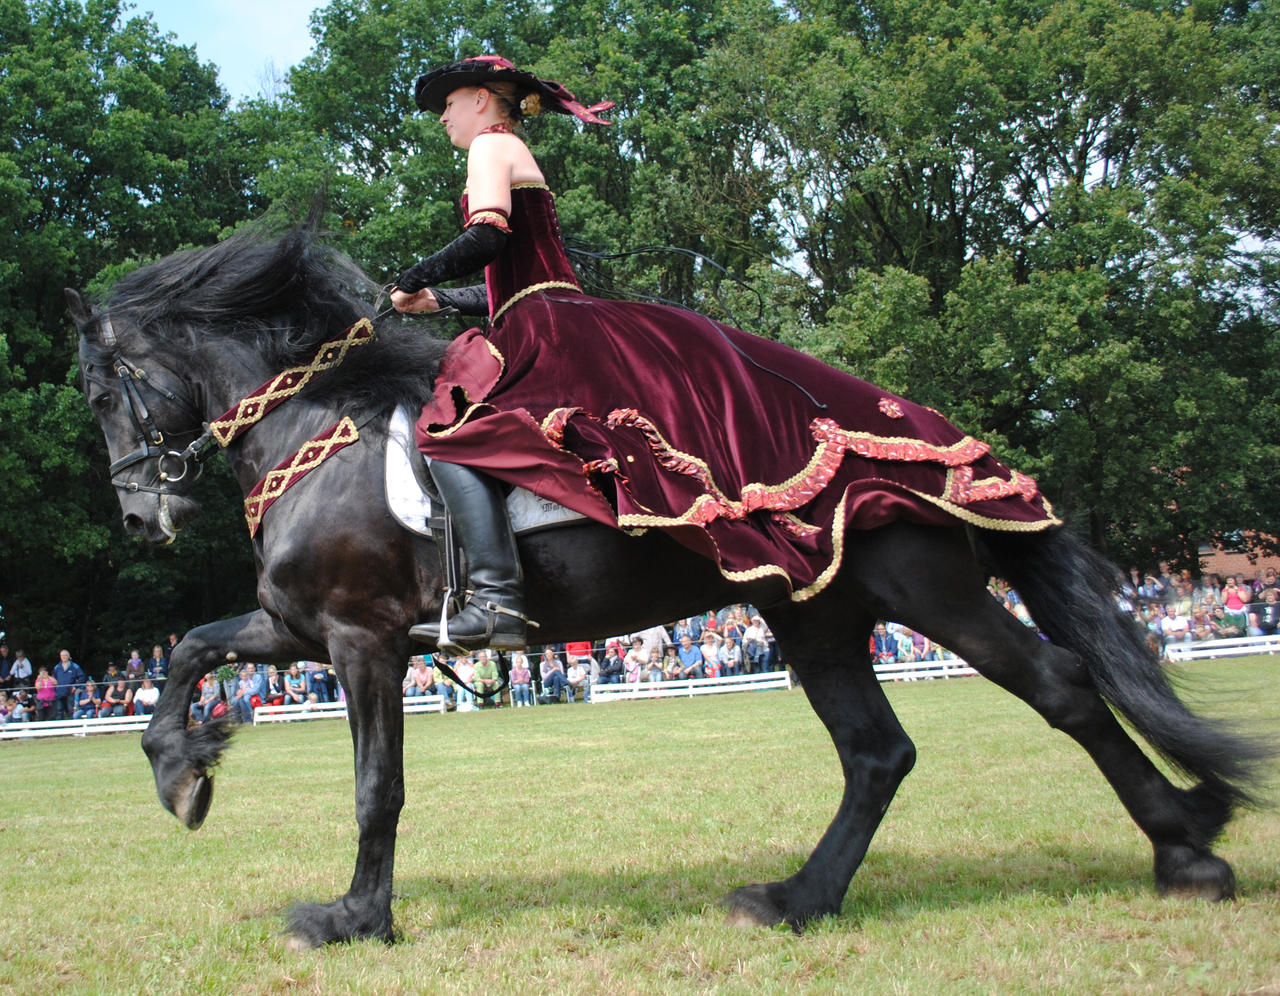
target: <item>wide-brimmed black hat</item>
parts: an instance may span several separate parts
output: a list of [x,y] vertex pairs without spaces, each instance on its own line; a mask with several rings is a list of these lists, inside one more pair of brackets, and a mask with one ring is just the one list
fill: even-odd
[[516,68],[509,60],[496,55],[487,55],[462,60],[436,69],[419,77],[415,85],[414,98],[418,109],[436,114],[443,113],[447,96],[458,88],[503,81],[515,84],[521,91],[541,95],[543,109],[574,116],[587,123],[606,125],[611,123],[599,117],[598,113],[616,106],[609,100],[586,108],[559,82],[539,78],[528,72]]

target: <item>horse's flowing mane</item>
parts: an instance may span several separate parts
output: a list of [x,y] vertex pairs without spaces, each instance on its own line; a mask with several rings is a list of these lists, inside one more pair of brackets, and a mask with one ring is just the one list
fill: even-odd
[[[323,241],[310,221],[281,233],[261,224],[246,229],[211,247],[176,253],[135,271],[116,284],[107,306],[122,351],[164,348],[195,357],[222,344],[241,344],[256,352],[274,373],[311,361],[320,345],[335,338],[361,317],[373,318],[378,286],[349,258]],[[305,393],[309,398],[328,400],[353,417],[385,411],[403,402],[417,408],[428,396],[447,342],[435,338],[419,323],[395,317],[379,322],[377,342],[351,351],[342,365],[316,379]]]

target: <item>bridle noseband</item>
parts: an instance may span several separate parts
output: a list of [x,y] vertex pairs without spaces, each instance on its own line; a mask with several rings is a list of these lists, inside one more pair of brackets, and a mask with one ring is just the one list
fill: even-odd
[[[103,343],[113,351],[112,363],[122,388],[130,418],[139,436],[138,448],[113,462],[109,469],[112,485],[130,493],[146,492],[166,496],[175,494],[174,485],[184,482],[194,465],[195,471],[192,482],[199,476],[202,463],[217,447],[209,427],[190,403],[152,377],[142,368],[118,351],[118,343],[109,316],[103,315],[99,322]],[[156,424],[143,396],[143,388],[149,389],[180,408],[198,424],[203,424],[203,432],[182,451],[165,447],[165,436]],[[155,486],[120,479],[119,475],[126,469],[150,459],[156,459],[159,485]]]

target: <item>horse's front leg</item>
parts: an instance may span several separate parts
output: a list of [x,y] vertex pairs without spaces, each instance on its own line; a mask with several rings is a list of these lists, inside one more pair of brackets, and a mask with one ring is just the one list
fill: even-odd
[[[404,802],[403,761],[403,703],[401,685],[410,649],[406,641],[388,641],[370,633],[348,634],[330,640],[330,651],[346,695],[349,723],[353,740],[356,783],[356,810],[359,838],[355,869],[347,894],[328,904],[299,904],[290,916],[291,946],[298,949],[351,939],[376,938],[390,943],[394,938],[391,911],[392,884],[398,819]],[[382,653],[369,652],[382,646]]]
[[275,661],[294,660],[304,656],[304,649],[280,622],[261,610],[231,619],[198,627],[189,632],[172,652],[167,684],[141,742],[150,761],[162,805],[192,831],[201,827],[212,799],[212,770],[227,744],[231,726],[225,721],[210,722],[188,730],[189,708],[193,691],[202,676],[230,660]]

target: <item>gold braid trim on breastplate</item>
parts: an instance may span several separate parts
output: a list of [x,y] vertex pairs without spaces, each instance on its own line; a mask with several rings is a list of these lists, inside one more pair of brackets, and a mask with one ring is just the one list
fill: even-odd
[[576,283],[565,281],[547,281],[528,286],[519,291],[507,300],[492,317],[491,322],[497,322],[501,316],[515,304],[532,293],[552,288],[565,289],[581,292],[581,288]]

